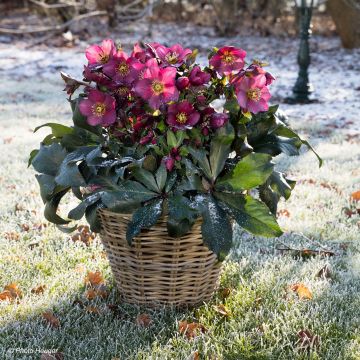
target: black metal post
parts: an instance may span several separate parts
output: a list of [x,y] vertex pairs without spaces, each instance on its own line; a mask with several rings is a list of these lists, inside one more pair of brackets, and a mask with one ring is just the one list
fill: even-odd
[[306,6],[304,0],[302,0],[302,4],[300,8],[300,42],[297,60],[299,65],[299,70],[298,77],[295,84],[293,88],[293,96],[286,99],[288,103],[309,103],[315,101],[308,97],[314,91],[312,84],[309,82],[308,69],[311,61],[309,45],[309,39],[311,35],[311,28],[310,28],[312,13],[313,4]]

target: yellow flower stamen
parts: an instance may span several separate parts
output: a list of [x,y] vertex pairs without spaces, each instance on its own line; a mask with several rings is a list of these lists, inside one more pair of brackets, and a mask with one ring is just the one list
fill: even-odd
[[233,63],[235,58],[234,57],[229,51],[225,51],[223,55],[222,56],[223,61],[227,63],[227,64],[231,64]]
[[172,53],[168,53],[165,57],[166,61],[171,64],[176,64],[178,60],[178,56],[180,56],[175,52],[170,52]]
[[261,97],[261,89],[257,88],[252,88],[247,91],[247,95],[248,99],[255,101],[259,101]]
[[127,63],[123,62],[118,65],[117,70],[120,74],[120,75],[124,76],[128,74],[129,72],[129,65],[128,67]]
[[97,103],[92,106],[92,113],[96,116],[100,117],[104,115],[106,111],[106,107],[104,103]]
[[103,55],[100,55],[100,63],[104,64],[108,62],[109,60],[109,55],[105,54],[101,54]]
[[156,81],[153,81],[152,85],[152,89],[155,95],[159,95],[163,92],[164,88],[164,86],[161,82],[154,80]]
[[187,117],[186,113],[182,112],[180,114],[179,112],[176,116],[176,121],[181,124],[183,124],[187,122]]

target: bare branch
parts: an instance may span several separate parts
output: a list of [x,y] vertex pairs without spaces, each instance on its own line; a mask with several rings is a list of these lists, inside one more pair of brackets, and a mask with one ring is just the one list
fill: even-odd
[[27,0],[31,3],[35,5],[39,6],[43,8],[50,9],[62,8],[69,7],[81,7],[85,4],[81,3],[74,2],[70,3],[63,3],[53,4],[49,4],[36,0]]
[[78,21],[92,17],[98,16],[102,16],[107,15],[107,11],[95,11],[77,16],[66,22],[62,24],[60,24],[53,26],[29,29],[14,29],[0,28],[0,33],[11,34],[16,34],[20,35],[24,34],[28,34],[44,32],[53,31],[59,32],[65,29],[71,24]]

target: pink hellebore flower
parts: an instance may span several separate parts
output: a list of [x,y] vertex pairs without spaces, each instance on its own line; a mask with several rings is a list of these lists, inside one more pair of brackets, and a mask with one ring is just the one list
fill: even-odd
[[160,58],[164,65],[169,66],[173,66],[178,67],[182,65],[187,56],[191,54],[192,50],[188,49],[184,49],[181,45],[177,44],[176,44],[169,48],[168,48],[162,45],[158,45],[156,48],[156,52],[159,58]]
[[159,109],[161,105],[171,101],[175,101],[178,99],[179,93],[175,85],[176,69],[177,68],[169,67],[163,69],[159,68],[156,59],[147,60],[146,66],[147,66],[143,74],[143,78],[138,81],[137,82],[134,87],[135,92],[142,98],[148,101],[149,105],[154,109]]
[[108,126],[116,122],[116,112],[115,108],[116,104],[115,99],[111,96],[100,91],[96,90],[90,90],[89,92],[88,99],[82,100],[79,105],[80,112],[87,117],[87,121],[89,125],[95,126],[97,125]]
[[103,71],[107,76],[111,77],[114,81],[122,84],[126,84],[130,85],[138,76],[138,70],[134,67],[134,63],[139,63],[136,59],[129,57],[123,52],[118,54],[103,67]]
[[191,71],[189,75],[189,80],[191,85],[198,86],[204,85],[205,84],[209,82],[211,76],[209,73],[202,71],[200,67],[199,66],[195,66]]
[[217,129],[223,126],[228,121],[229,115],[225,113],[217,113],[213,108],[210,107],[206,108],[202,111],[202,119],[200,127],[202,128],[202,132],[206,137],[209,133],[209,129]]
[[180,161],[181,159],[180,153],[178,148],[172,148],[170,152],[170,154],[163,158],[163,161],[167,170],[170,172],[172,171],[175,164],[175,161]]
[[168,125],[178,130],[182,130],[190,128],[194,126],[198,122],[200,118],[200,114],[195,110],[192,104],[185,100],[179,103],[171,104],[168,109],[168,116],[166,121]]
[[111,59],[114,57],[117,51],[114,42],[110,39],[106,39],[102,41],[101,45],[93,45],[87,48],[86,51],[86,57],[88,60],[90,65],[91,64],[105,64]]
[[226,46],[219,49],[215,55],[210,58],[209,64],[221,75],[230,75],[233,71],[237,71],[242,69],[245,63],[244,58],[245,60],[246,53],[243,49],[237,48],[230,46]]
[[265,76],[260,75],[255,77],[249,77],[245,76],[236,84],[236,88],[235,90],[238,102],[240,107],[255,114],[262,111],[267,111],[269,107],[268,100],[272,97],[268,89],[265,85],[266,84],[266,80]]
[[180,77],[176,80],[176,87],[177,87],[179,91],[181,91],[188,87],[189,83],[189,78],[184,76]]

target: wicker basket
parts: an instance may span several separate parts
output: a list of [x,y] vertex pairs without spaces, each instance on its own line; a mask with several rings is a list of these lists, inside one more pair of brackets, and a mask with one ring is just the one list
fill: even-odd
[[125,238],[127,225],[132,215],[119,214],[103,209],[99,211],[102,225],[101,238],[107,253],[117,286],[124,301],[128,303],[141,304],[154,307],[159,306],[193,306],[209,300],[218,284],[219,275],[221,264],[217,260],[217,256],[203,244],[201,233],[201,220],[195,223],[190,233],[180,238],[173,238],[168,235],[165,217],[161,218],[156,225],[147,230],[143,230],[139,236],[134,239],[130,247]]

